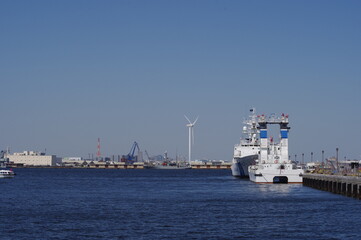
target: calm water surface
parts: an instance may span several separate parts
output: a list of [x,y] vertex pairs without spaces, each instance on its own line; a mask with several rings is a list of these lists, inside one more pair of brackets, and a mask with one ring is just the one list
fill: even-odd
[[361,239],[361,231],[359,226],[361,218],[361,201],[297,185],[258,185],[248,181],[232,178],[230,170],[123,170],[89,169],[15,169],[17,176],[12,179],[0,179],[1,198],[0,225],[0,239]]

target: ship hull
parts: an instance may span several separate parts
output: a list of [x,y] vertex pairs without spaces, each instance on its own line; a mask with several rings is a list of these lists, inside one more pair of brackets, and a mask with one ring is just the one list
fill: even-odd
[[232,175],[235,177],[244,178],[248,178],[249,174],[248,169],[249,166],[255,164],[255,161],[258,157],[258,155],[252,155],[248,156],[240,158],[234,158],[233,161],[231,168],[232,172]]
[[287,169],[283,170],[275,169],[260,169],[252,168],[255,166],[250,166],[249,171],[249,179],[254,182],[257,183],[263,183],[278,184],[282,183],[286,184],[295,183],[299,184],[303,182],[303,178],[302,177],[303,173],[303,169]]

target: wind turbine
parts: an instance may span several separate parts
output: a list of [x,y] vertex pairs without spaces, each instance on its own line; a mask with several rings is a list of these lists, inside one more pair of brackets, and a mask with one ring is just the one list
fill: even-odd
[[196,119],[193,123],[190,121],[188,117],[184,115],[184,116],[187,120],[190,123],[186,125],[188,127],[189,131],[189,150],[188,157],[189,165],[191,165],[191,152],[192,144],[194,144],[194,133],[193,128],[196,123],[198,119],[198,116]]

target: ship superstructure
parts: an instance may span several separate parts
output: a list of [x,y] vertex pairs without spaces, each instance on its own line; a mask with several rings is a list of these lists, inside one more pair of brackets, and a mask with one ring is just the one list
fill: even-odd
[[232,175],[236,177],[249,177],[248,170],[248,166],[255,164],[255,161],[258,157],[260,149],[259,135],[258,124],[258,119],[256,113],[256,111],[253,107],[250,111],[249,119],[243,121],[244,125],[242,131],[242,136],[239,144],[234,145],[234,152],[231,169],[232,171]]
[[[258,183],[302,183],[303,170],[299,168],[289,159],[288,144],[288,135],[290,127],[288,126],[289,122],[288,115],[283,114],[279,117],[273,116],[267,118],[265,115],[259,116],[257,121],[258,123],[260,134],[260,150],[258,159],[256,160],[256,164],[249,166],[249,176],[251,181]],[[274,142],[273,138],[268,139],[268,131],[267,126],[273,124],[280,125],[280,136],[279,143]]]

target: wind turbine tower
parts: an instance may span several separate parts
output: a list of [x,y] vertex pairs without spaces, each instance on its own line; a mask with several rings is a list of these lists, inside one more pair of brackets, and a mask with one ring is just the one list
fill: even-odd
[[191,164],[191,154],[192,146],[194,143],[194,133],[193,128],[196,123],[198,119],[198,116],[196,119],[193,123],[190,121],[188,117],[184,115],[187,120],[190,123],[186,125],[188,127],[189,131],[189,146],[188,161],[190,166]]

